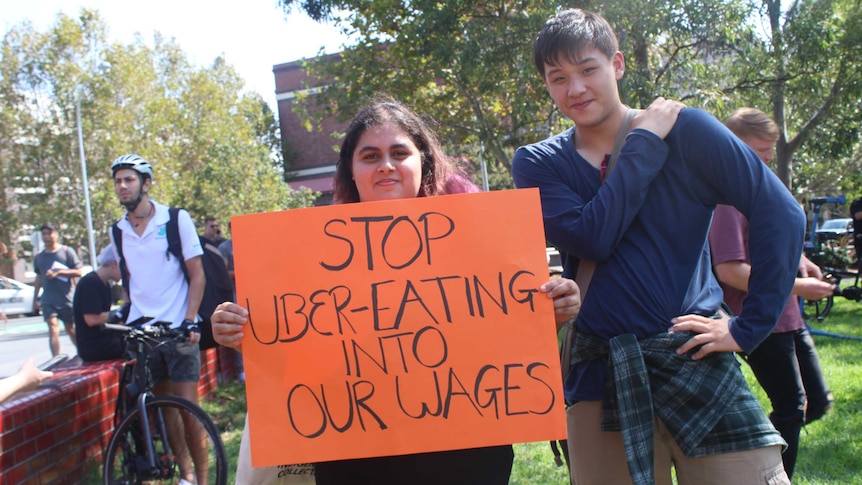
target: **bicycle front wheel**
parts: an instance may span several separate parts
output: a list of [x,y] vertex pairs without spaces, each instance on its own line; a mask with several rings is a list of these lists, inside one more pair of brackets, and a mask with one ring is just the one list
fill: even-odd
[[121,422],[112,435],[105,456],[103,469],[104,485],[175,484],[181,479],[195,477],[189,482],[201,484],[227,485],[227,458],[218,430],[206,413],[199,407],[183,399],[167,396],[153,398],[146,404],[146,416],[142,416],[138,409],[134,409]]

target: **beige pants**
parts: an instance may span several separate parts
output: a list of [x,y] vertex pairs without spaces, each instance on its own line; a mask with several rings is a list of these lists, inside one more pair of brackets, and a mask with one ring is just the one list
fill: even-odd
[[[748,485],[790,485],[783,467],[781,457],[781,447],[777,445],[748,451],[725,453],[687,459],[661,420],[655,419],[654,445],[655,483],[659,485],[672,485],[671,466],[675,467],[677,480],[680,485],[690,484],[705,485]],[[610,485],[631,484],[621,432],[605,432],[600,429],[601,417],[601,401],[583,401],[567,408],[568,444],[572,477],[574,485]]]

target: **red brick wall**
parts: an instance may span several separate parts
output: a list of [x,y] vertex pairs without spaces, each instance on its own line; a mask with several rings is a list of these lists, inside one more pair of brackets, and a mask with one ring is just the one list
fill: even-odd
[[[332,137],[332,132],[345,132],[348,122],[339,122],[332,118],[321,119],[316,113],[313,107],[309,108],[317,123],[321,125],[319,130],[308,131],[297,114],[293,112],[294,99],[284,99],[284,95],[300,92],[308,88],[319,87],[323,83],[318,79],[309,77],[302,66],[303,60],[273,66],[276,89],[276,94],[280,96],[278,103],[278,112],[283,144],[292,148],[298,158],[292,161],[289,169],[293,171],[310,168],[334,166],[339,155],[335,148],[339,146],[342,141]],[[326,57],[331,60],[338,60],[338,53]]]
[[[0,405],[0,484],[4,485],[40,483],[45,484],[62,484],[75,483],[88,473],[101,478],[100,468],[103,453],[113,430],[113,416],[122,364],[121,360],[102,363],[73,365],[65,364],[55,369],[55,377],[47,381],[36,390],[21,394]],[[219,382],[236,377],[238,371],[233,349],[220,348],[203,351],[199,394],[204,397],[218,386]]]

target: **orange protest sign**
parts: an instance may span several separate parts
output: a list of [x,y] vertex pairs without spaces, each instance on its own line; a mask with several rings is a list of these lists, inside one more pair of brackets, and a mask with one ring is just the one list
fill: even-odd
[[340,205],[243,216],[232,218],[239,303],[250,310],[243,346],[253,465],[265,466],[436,451],[564,438],[566,426],[552,301],[536,289],[549,279],[538,189],[508,191]]

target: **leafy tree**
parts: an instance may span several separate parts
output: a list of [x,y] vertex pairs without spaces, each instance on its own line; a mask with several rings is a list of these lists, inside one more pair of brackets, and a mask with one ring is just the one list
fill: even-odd
[[858,111],[862,90],[862,18],[858,0],[833,0],[817,2],[793,2],[788,5],[778,0],[763,0],[752,18],[752,24],[762,26],[762,33],[740,52],[735,61],[737,100],[759,107],[770,113],[782,130],[776,153],[776,172],[785,184],[815,195],[858,187],[858,157],[855,166],[851,156],[857,149],[860,126]]
[[[784,4],[779,0],[744,0],[622,1],[598,0],[572,5],[600,12],[616,27],[628,68],[621,90],[624,101],[635,107],[645,107],[658,95],[684,100],[687,104],[709,110],[721,119],[739,106],[752,105],[771,113],[783,131],[777,149],[777,172],[786,184],[820,191],[831,187],[859,191],[859,136],[860,64],[860,0],[832,0]],[[514,147],[543,138],[563,126],[532,66],[530,43],[546,18],[559,8],[557,3],[530,0],[492,4],[471,0],[416,1],[318,0],[279,0],[286,10],[301,8],[315,20],[335,20],[354,41],[337,57],[338,62],[312,62],[306,67],[329,83],[324,96],[312,97],[340,119],[347,119],[375,93],[385,92],[440,121],[440,132],[453,154],[475,158],[480,144],[493,166],[507,167]],[[792,171],[794,155],[799,163]]]
[[317,195],[308,191],[292,192],[284,181],[276,118],[258,93],[242,93],[243,81],[221,57],[207,67],[192,66],[178,45],[156,33],[151,48],[139,37],[131,45],[109,44],[106,39],[107,27],[97,12],[84,9],[76,19],[61,14],[45,34],[35,31],[29,22],[14,27],[4,35],[0,49],[0,186],[8,197],[0,197],[2,210],[0,238],[8,240],[35,228],[48,219],[64,226],[63,235],[69,245],[87,247],[87,237],[76,119],[79,101],[94,225],[99,247],[107,242],[110,224],[123,214],[114,193],[109,167],[115,157],[127,153],[137,153],[153,162],[155,174],[153,197],[163,203],[187,208],[200,224],[207,214],[226,220],[230,215],[309,206]]

